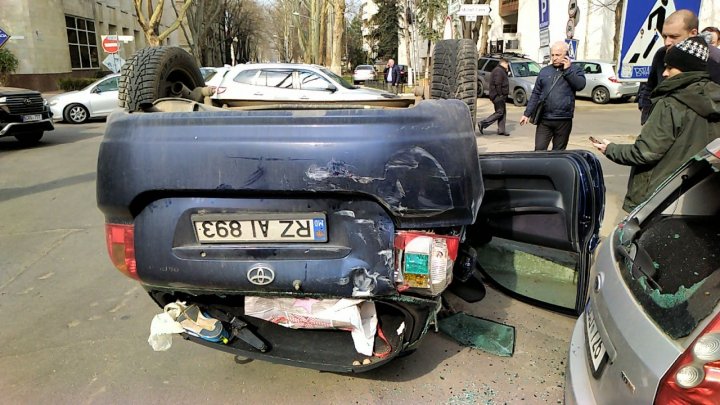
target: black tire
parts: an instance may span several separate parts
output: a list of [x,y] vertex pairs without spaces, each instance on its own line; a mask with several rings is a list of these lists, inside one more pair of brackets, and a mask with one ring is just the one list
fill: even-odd
[[477,86],[477,96],[478,98],[482,98],[484,95],[484,87],[481,81],[479,80],[478,79]]
[[604,87],[600,86],[593,89],[592,94],[592,101],[598,104],[607,104],[610,100],[610,95],[608,89]]
[[431,99],[458,99],[466,103],[470,111],[473,127],[476,123],[477,99],[477,63],[478,57],[474,42],[468,38],[459,40],[442,40],[435,44],[432,61],[432,73],[430,91]]
[[89,112],[87,108],[80,104],[74,103],[75,104],[68,105],[63,112],[63,118],[66,122],[74,124],[80,124],[86,122],[89,118]]
[[513,101],[515,106],[524,106],[526,105],[528,100],[527,95],[527,94],[524,89],[520,88],[517,88],[513,93]]
[[620,97],[620,103],[625,103],[629,102],[632,96],[624,96]]
[[180,96],[172,91],[175,84],[182,83],[191,91],[198,87],[204,86],[203,77],[193,57],[184,50],[178,47],[150,47],[139,50],[123,65],[119,82],[119,106],[131,112],[144,110],[152,106],[153,102],[159,98]]
[[44,134],[43,130],[42,131],[34,132],[19,134],[14,136],[18,142],[25,146],[32,146],[38,144]]

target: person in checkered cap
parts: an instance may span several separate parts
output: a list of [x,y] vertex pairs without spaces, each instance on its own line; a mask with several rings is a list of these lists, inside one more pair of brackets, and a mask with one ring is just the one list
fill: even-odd
[[683,164],[713,140],[720,137],[720,86],[711,80],[707,68],[709,53],[708,45],[701,36],[692,36],[668,49],[664,58],[665,66],[663,73],[664,80],[655,89],[652,94],[652,108],[647,121],[633,144],[616,144],[604,139],[602,142],[593,142],[593,145],[615,163],[632,167],[623,207],[628,212],[647,199],[664,180]]

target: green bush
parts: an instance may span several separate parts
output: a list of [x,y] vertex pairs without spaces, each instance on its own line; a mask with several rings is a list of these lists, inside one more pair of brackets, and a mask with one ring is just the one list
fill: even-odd
[[0,85],[4,85],[7,79],[7,77],[17,69],[19,62],[17,58],[7,49],[0,49]]
[[61,90],[68,91],[79,90],[84,88],[93,83],[97,79],[93,78],[77,78],[70,77],[66,78],[58,79],[58,86]]

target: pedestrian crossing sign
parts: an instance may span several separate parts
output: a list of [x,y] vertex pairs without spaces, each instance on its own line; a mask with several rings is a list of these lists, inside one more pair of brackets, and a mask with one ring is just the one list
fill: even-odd
[[568,51],[568,55],[571,60],[575,60],[577,59],[577,55],[578,45],[579,41],[576,39],[567,39],[564,41],[568,44],[569,48]]

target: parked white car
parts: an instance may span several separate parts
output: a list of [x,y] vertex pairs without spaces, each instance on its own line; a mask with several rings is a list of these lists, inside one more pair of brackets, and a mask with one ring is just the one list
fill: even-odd
[[370,65],[359,65],[354,68],[352,79],[353,77],[353,83],[356,84],[363,82],[372,81],[376,79],[376,72],[374,66]]
[[83,123],[92,118],[104,117],[108,115],[116,108],[118,108],[118,84],[119,74],[111,74],[95,82],[81,90],[63,93],[52,97],[48,99],[48,103],[53,114],[53,120],[63,120],[70,123],[77,124]]
[[584,71],[586,80],[586,85],[584,89],[575,94],[580,97],[590,97],[592,101],[598,104],[606,104],[612,99],[620,99],[627,102],[631,96],[636,96],[639,89],[640,82],[634,81],[619,81],[617,78],[615,65],[611,62],[595,60],[588,60],[586,61],[575,61],[571,64],[579,66]]
[[[284,102],[293,101],[301,102],[316,101],[356,101],[379,100],[398,98],[395,94],[371,88],[359,88],[354,86],[328,69],[322,66],[305,64],[290,64],[263,63],[238,65],[231,68],[217,84],[216,93],[211,98],[219,100],[274,101]],[[214,77],[209,85],[214,87],[216,82]]]

